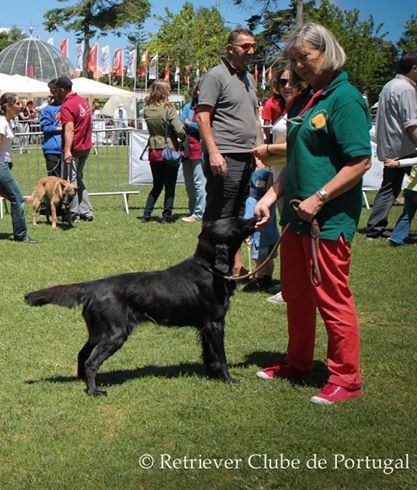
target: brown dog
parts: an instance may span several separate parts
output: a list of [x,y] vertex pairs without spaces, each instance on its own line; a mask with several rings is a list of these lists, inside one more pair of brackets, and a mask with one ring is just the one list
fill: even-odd
[[[36,184],[31,197],[27,200],[32,203],[32,224],[37,226],[36,215],[43,201],[46,205],[50,204],[52,219],[52,227],[54,230],[57,226],[57,209],[60,204],[64,205],[67,209],[76,194],[77,188],[69,182],[58,177],[54,176],[44,176]],[[49,216],[47,213],[47,219],[49,223]]]

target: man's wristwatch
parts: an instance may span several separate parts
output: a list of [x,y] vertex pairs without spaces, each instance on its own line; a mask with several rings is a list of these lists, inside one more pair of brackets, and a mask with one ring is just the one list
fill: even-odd
[[324,188],[322,188],[317,191],[317,192],[322,200],[326,203],[330,200],[329,194],[327,192]]

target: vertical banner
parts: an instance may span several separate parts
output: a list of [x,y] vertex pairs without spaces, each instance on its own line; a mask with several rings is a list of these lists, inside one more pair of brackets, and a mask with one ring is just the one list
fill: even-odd
[[255,65],[254,74],[255,86],[258,87],[259,79],[258,65],[257,64]]
[[101,54],[100,59],[100,68],[101,74],[105,75],[109,75],[111,72],[110,51],[110,47],[111,46],[107,45],[100,49]]
[[113,72],[115,76],[122,77],[123,75],[123,48],[116,48],[114,54]]
[[136,75],[137,57],[137,51],[138,50],[134,49],[128,53],[128,59],[126,71],[126,77],[132,78],[136,79]]
[[264,90],[266,89],[266,72],[265,65],[263,65],[262,72],[261,88]]
[[83,69],[83,63],[84,45],[84,40],[82,41],[76,45],[76,71],[78,71],[81,73]]
[[170,68],[170,60],[169,57],[165,66],[164,73],[164,80],[169,82],[170,80],[171,73]]
[[157,54],[150,60],[149,69],[149,73],[148,75],[150,80],[154,80],[158,78],[158,54]]
[[96,78],[98,77],[98,43],[95,43],[90,49],[88,55],[88,60],[87,69],[88,71],[93,73],[93,77]]
[[67,38],[60,40],[60,49],[61,53],[64,57],[68,58],[68,38]]
[[146,50],[142,53],[141,58],[141,62],[139,70],[139,75],[138,73],[139,78],[145,78],[147,73],[147,66],[149,54],[148,55],[148,50]]
[[189,91],[190,83],[190,65],[185,65],[185,71],[184,80],[184,84],[186,84]]

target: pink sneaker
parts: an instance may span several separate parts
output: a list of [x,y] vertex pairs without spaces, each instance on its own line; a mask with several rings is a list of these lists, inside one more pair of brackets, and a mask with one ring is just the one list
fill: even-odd
[[352,390],[336,385],[329,383],[327,383],[317,395],[313,396],[310,400],[310,402],[316,404],[329,405],[346,400],[357,397],[362,395],[362,391],[360,388]]
[[289,365],[285,359],[280,361],[275,365],[267,367],[262,370],[257,372],[256,375],[258,378],[266,380],[272,380],[276,378],[287,378],[300,377],[308,373],[299,370]]

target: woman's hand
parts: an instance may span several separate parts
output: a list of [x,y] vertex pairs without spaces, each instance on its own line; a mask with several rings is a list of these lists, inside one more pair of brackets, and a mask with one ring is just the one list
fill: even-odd
[[254,210],[254,214],[258,216],[260,218],[255,227],[257,231],[258,230],[262,230],[266,226],[269,221],[270,217],[270,209],[268,205],[264,203],[261,199],[256,205]]
[[268,150],[269,145],[266,144],[262,144],[254,148],[251,152],[255,157],[261,160],[265,159],[270,155],[269,148]]
[[304,200],[298,205],[297,209],[297,213],[300,218],[307,222],[311,222],[316,215],[320,212],[325,202],[316,194],[314,194],[308,198]]
[[384,162],[384,167],[389,168],[396,168],[400,167],[400,164],[398,160],[389,159],[385,161]]

